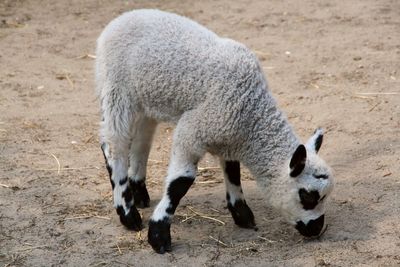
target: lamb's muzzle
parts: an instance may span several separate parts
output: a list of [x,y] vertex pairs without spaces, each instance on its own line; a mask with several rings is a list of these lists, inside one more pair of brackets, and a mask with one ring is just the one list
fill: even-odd
[[321,216],[314,220],[310,220],[306,225],[304,222],[300,221],[299,220],[296,224],[296,228],[303,236],[308,237],[318,237],[323,232],[324,226],[324,215],[321,215]]

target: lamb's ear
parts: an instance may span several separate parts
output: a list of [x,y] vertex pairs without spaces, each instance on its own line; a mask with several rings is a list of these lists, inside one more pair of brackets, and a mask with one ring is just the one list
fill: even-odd
[[289,165],[290,169],[290,176],[293,177],[297,177],[303,171],[305,167],[307,154],[305,146],[302,144],[298,146],[292,157]]
[[319,129],[316,129],[312,137],[307,141],[306,146],[308,150],[318,152],[322,144],[323,140],[323,131],[321,128],[317,128]]

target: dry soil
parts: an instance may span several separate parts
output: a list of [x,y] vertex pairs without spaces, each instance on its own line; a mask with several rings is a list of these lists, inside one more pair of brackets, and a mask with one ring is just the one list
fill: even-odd
[[[0,0],[0,266],[400,266],[400,2],[396,0],[318,1],[309,0],[227,1],[102,1]],[[173,252],[163,255],[155,254],[146,242],[147,228],[139,233],[127,231],[119,222],[111,203],[111,190],[98,142],[98,104],[94,94],[93,71],[95,40],[107,23],[123,12],[139,8],[156,8],[178,13],[194,19],[222,36],[233,38],[245,44],[258,54],[273,92],[300,136],[305,140],[319,125],[326,129],[325,141],[320,152],[335,171],[336,185],[327,213],[328,229],[319,240],[305,240],[263,201],[252,177],[243,170],[245,198],[255,214],[259,232],[235,227],[226,207],[223,179],[216,160],[207,155],[202,162],[197,182],[182,201],[172,226]],[[141,210],[145,224],[159,199],[168,162],[173,125],[160,125],[149,160],[148,185],[152,200],[150,208]]]

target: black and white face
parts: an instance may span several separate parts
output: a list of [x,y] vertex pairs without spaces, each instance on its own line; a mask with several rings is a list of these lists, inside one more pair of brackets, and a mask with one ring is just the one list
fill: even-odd
[[317,154],[318,151],[322,144],[323,134],[322,130],[318,129],[305,145],[299,145],[293,155],[289,164],[289,188],[290,195],[287,200],[286,204],[282,209],[290,223],[294,224],[297,230],[303,235],[307,237],[313,237],[321,235],[325,228],[325,203],[333,188],[333,178],[330,169],[322,159]]

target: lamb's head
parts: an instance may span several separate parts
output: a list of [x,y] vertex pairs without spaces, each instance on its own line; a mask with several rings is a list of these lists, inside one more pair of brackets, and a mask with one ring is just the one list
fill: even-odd
[[310,237],[318,236],[323,233],[325,226],[324,218],[326,201],[333,188],[333,180],[332,173],[329,167],[317,154],[321,146],[323,138],[323,130],[317,129],[314,134],[305,145],[299,145],[291,157],[282,171],[282,175],[277,180],[278,185],[274,188],[281,193],[271,197],[275,198],[272,204],[281,211],[289,223],[293,224],[300,233],[305,236]]

